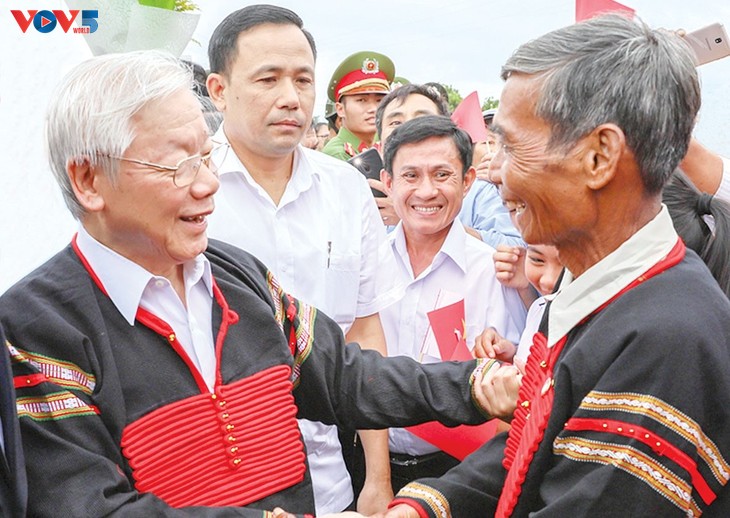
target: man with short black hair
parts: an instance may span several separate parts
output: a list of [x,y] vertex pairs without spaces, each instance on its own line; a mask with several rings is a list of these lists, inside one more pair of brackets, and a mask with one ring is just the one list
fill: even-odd
[[322,152],[341,160],[348,160],[375,144],[376,132],[375,113],[381,100],[390,90],[390,84],[394,78],[395,68],[391,60],[385,55],[371,51],[362,51],[347,57],[337,68],[331,77],[328,89],[328,97],[334,103],[342,124],[336,136],[330,140]]
[[[314,75],[316,51],[313,39],[296,13],[278,6],[252,5],[231,13],[215,30],[208,45],[211,70],[207,84],[210,96],[225,118],[213,140],[230,144],[231,151],[219,165],[221,187],[216,196],[216,210],[210,218],[210,235],[249,251],[267,265],[291,294],[319,308],[341,326],[349,340],[385,354],[385,345],[378,312],[396,297],[387,273],[390,268],[377,255],[385,234],[365,179],[349,164],[299,145],[311,122],[315,99]],[[352,504],[354,496],[335,427],[302,421],[319,514],[342,510]],[[366,454],[367,471],[360,509],[370,511],[383,509],[391,497],[385,431],[365,431],[360,434]]]

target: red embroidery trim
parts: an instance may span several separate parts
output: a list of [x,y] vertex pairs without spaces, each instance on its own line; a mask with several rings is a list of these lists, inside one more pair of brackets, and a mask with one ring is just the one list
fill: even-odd
[[[198,369],[185,351],[173,330],[169,324],[144,308],[138,308],[135,318],[141,323],[161,336],[167,341],[184,362],[194,379],[201,393],[209,392],[207,385]],[[239,319],[238,313],[231,310],[214,278],[212,280],[214,297],[222,309],[222,319],[215,346],[216,364],[216,385],[220,385],[222,381],[220,370],[220,365],[222,349],[229,326],[237,323]],[[90,276],[102,293],[108,297],[108,294],[102,283],[77,245],[77,233],[72,240],[72,247]]]
[[[567,340],[567,334],[558,341],[551,349],[547,347],[547,338],[541,333],[535,333],[527,364],[525,376],[518,397],[518,403],[506,444],[503,465],[508,471],[495,515],[496,518],[506,518],[512,514],[521,493],[523,483],[535,453],[542,441],[552,407],[554,394],[553,369]],[[676,265],[684,258],[686,249],[684,244],[679,238],[671,251],[647,271],[629,284],[578,324],[581,325],[631,289],[648,279]]]
[[709,486],[698,470],[696,462],[683,451],[652,431],[640,426],[625,422],[614,420],[606,420],[583,418],[571,418],[565,425],[565,430],[577,431],[588,430],[598,432],[603,432],[632,438],[648,446],[657,454],[668,458],[680,466],[690,474],[693,485],[704,502],[709,505],[716,499],[716,495]]
[[15,389],[25,388],[28,387],[32,387],[44,382],[49,381],[45,374],[39,373],[35,374],[20,376],[14,376],[14,385]]
[[290,366],[278,365],[267,369],[245,379],[217,387],[214,394],[200,394],[167,405],[147,414],[125,428],[121,443],[123,452],[133,470],[136,489],[141,492],[151,492],[173,507],[202,506],[243,506],[279,492],[302,481],[306,470],[304,450],[296,419],[297,410],[292,392]]

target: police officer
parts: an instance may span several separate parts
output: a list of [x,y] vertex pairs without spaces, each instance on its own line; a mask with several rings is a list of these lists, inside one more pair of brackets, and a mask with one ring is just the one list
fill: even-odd
[[375,114],[379,102],[390,90],[390,85],[395,75],[394,63],[385,55],[370,51],[362,51],[349,56],[337,67],[329,83],[328,98],[335,103],[336,111],[342,121],[342,126],[337,135],[324,147],[323,152],[341,160],[347,160],[373,145],[376,137]]

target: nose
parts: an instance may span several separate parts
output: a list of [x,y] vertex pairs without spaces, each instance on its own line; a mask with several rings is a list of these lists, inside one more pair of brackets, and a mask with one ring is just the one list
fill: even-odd
[[428,199],[433,197],[437,195],[438,191],[435,183],[429,175],[423,175],[418,183],[416,187],[415,193],[419,198],[424,199]]
[[299,92],[298,88],[291,79],[287,78],[280,81],[279,102],[279,107],[283,109],[294,110],[298,109],[300,105]]
[[202,199],[211,196],[216,193],[220,186],[220,181],[217,173],[217,169],[214,165],[211,169],[212,162],[202,162],[198,173],[190,186],[190,191],[192,196],[197,199]]
[[502,173],[505,163],[505,153],[502,147],[500,145],[489,163],[488,178],[490,182],[498,186],[502,185],[503,182],[502,177]]

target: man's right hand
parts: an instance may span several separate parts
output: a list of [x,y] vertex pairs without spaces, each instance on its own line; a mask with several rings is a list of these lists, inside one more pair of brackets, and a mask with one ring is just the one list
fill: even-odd
[[387,510],[386,512],[373,515],[369,518],[419,518],[418,512],[412,507],[408,505],[403,504],[399,504]]

